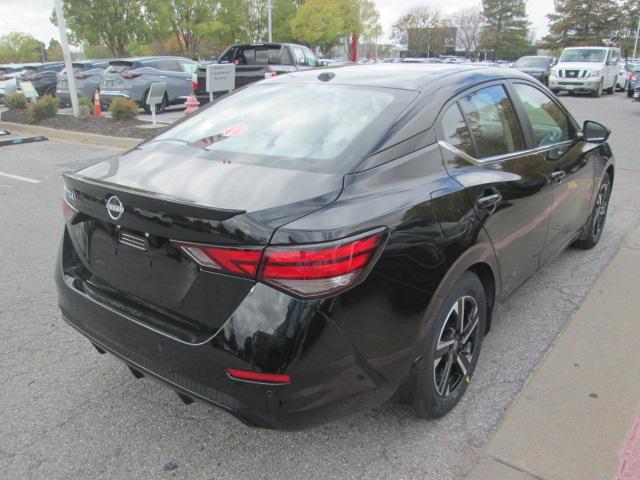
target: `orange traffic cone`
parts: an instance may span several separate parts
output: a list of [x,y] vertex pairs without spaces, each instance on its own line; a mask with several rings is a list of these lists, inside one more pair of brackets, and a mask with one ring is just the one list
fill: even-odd
[[99,118],[102,114],[101,110],[101,106],[99,94],[99,90],[95,90],[94,101],[94,115]]

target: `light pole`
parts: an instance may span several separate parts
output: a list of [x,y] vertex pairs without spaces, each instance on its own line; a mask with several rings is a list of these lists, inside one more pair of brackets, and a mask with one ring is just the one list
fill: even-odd
[[66,33],[66,25],[61,0],[54,0],[58,27],[60,34],[60,41],[64,57],[65,69],[67,73],[67,79],[72,107],[74,116],[79,118],[79,105],[74,73]]
[[636,33],[634,46],[633,57],[634,61],[636,59],[636,55],[637,51],[638,41],[640,34],[640,16],[639,14],[638,21],[638,25]]
[[272,40],[272,0],[268,0],[267,4],[268,16],[268,40],[271,44]]

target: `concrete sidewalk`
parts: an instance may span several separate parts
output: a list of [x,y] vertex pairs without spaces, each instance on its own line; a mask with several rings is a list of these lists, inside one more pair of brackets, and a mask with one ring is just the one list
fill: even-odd
[[640,227],[629,236],[617,255],[595,283],[582,305],[561,334],[538,369],[529,380],[484,448],[481,460],[465,478],[475,480],[640,480],[640,432],[638,424],[640,411]]

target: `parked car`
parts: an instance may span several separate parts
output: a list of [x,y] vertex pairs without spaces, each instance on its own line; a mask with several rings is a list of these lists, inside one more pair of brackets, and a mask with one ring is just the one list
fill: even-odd
[[616,87],[620,58],[620,49],[609,47],[571,47],[564,49],[557,65],[552,69],[549,84],[550,89],[556,94],[561,90],[579,93],[590,93],[596,97],[601,97],[603,90],[612,95]]
[[[228,47],[219,57],[217,63],[223,64],[235,63],[235,88],[239,88],[275,75],[313,68],[320,65],[314,53],[308,48],[302,45],[286,43],[256,43],[252,44],[235,44]],[[209,101],[209,95],[206,91],[206,69],[199,69],[198,76],[198,99],[202,102]],[[216,95],[221,95],[227,92],[216,92]]]
[[587,120],[581,127],[553,94],[530,76],[514,70],[456,65],[393,65],[380,64],[298,72],[275,77],[234,92],[131,151],[64,175],[64,232],[55,275],[62,316],[102,353],[110,352],[126,363],[137,378],[146,375],[165,381],[187,403],[200,398],[224,409],[252,426],[299,430],[398,398],[412,405],[420,417],[441,417],[457,404],[471,381],[495,307],[570,244],[589,249],[600,242],[615,172],[606,126]]
[[[104,59],[102,60],[92,60],[74,61],[72,64],[77,92],[79,96],[84,96],[93,99],[96,91],[99,87],[104,72],[109,65],[110,60]],[[57,76],[56,94],[60,99],[63,104],[70,104],[70,95],[66,69],[63,69]]]
[[524,56],[517,60],[514,64],[512,68],[528,74],[540,81],[545,85],[548,85],[550,72],[554,64],[554,58],[549,56]]
[[193,94],[193,74],[197,69],[197,62],[187,58],[168,56],[155,56],[113,60],[109,62],[109,67],[104,71],[100,87],[100,95],[101,101],[108,104],[114,98],[119,97],[130,98],[140,105],[146,112],[151,113],[151,107],[146,102],[151,83],[166,83],[166,94],[164,100],[156,106],[156,113],[162,113],[168,105],[184,103],[187,97]]
[[3,98],[13,93],[17,90],[17,82],[16,78],[19,73],[23,67],[21,64],[11,64],[9,65],[0,65],[0,98]]
[[49,63],[25,65],[16,78],[18,82],[23,81],[28,81],[32,83],[39,96],[48,95],[55,96],[56,91],[57,75],[64,67],[64,62],[51,62]]
[[627,89],[627,94],[629,98],[633,97],[634,93],[639,86],[640,88],[640,63],[633,66],[630,72],[630,75],[628,80]]

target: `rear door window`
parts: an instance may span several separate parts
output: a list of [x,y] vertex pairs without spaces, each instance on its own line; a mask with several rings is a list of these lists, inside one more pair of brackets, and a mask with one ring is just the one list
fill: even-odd
[[477,158],[484,158],[516,152],[525,148],[523,136],[514,108],[503,86],[497,85],[479,90],[463,97],[459,102],[478,150]]
[[459,105],[456,103],[448,109],[442,118],[441,125],[444,139],[446,142],[471,156],[475,157],[476,155],[471,136],[460,110]]
[[315,55],[307,48],[303,48],[303,52],[305,57],[305,59],[307,66],[313,67],[317,66],[317,61]]
[[306,66],[306,60],[302,48],[298,47],[293,47],[292,50],[293,50],[294,60],[296,65],[305,66]]
[[158,69],[163,71],[178,72],[182,72],[183,70],[179,61],[172,59],[161,59],[157,61],[158,65]]
[[540,147],[550,145],[569,140],[571,137],[570,121],[563,111],[558,107],[554,101],[541,91],[531,86],[517,83],[514,87],[523,105],[532,128],[535,146]]

